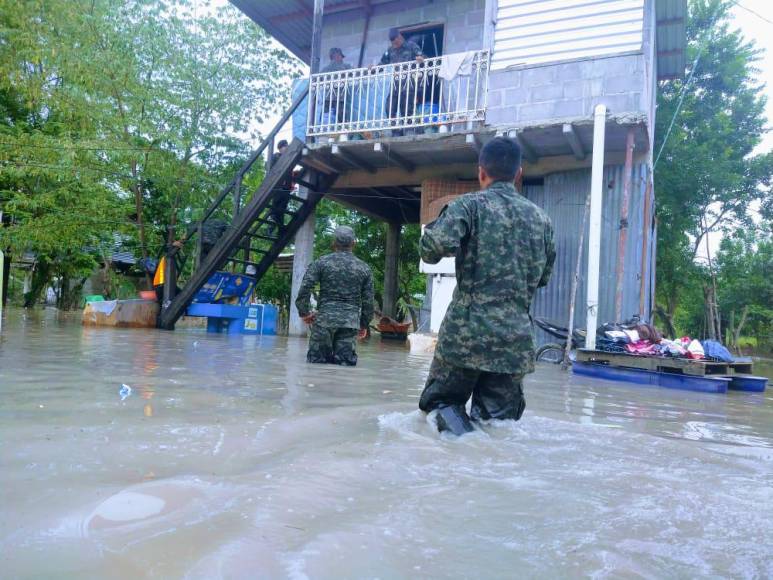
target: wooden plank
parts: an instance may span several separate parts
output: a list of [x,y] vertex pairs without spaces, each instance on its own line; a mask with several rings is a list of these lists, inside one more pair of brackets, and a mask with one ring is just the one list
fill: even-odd
[[354,166],[372,174],[376,173],[377,169],[353,153],[338,145],[332,145],[332,154],[335,156],[339,156],[347,162]]
[[753,362],[734,362],[729,364],[730,368],[733,374],[744,374],[753,375]]
[[411,174],[415,169],[415,164],[414,164],[404,157],[393,151],[388,144],[381,142],[376,142],[373,146],[375,152],[380,152],[388,163],[392,162]]
[[660,372],[671,372],[681,374],[697,376],[712,375],[727,375],[731,371],[726,363],[721,363],[679,358],[641,356],[623,353],[611,353],[580,348],[577,352],[577,359],[581,362],[601,362],[613,366]]
[[569,123],[565,123],[562,128],[562,133],[570,146],[577,160],[581,160],[585,159],[586,154],[575,129],[573,125]]
[[538,156],[530,144],[524,139],[522,130],[512,130],[508,132],[508,137],[515,139],[521,148],[523,158],[531,164],[536,164],[539,160]]

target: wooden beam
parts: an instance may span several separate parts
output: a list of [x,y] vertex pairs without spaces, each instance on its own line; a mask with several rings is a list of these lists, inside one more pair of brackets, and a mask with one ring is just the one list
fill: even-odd
[[320,72],[320,68],[323,17],[325,0],[314,0],[314,7],[312,27],[311,55],[310,64],[310,71],[312,74]]
[[398,186],[394,188],[394,189],[398,190],[417,199],[421,199],[421,193],[415,191],[409,187],[403,186]]
[[[285,22],[293,22],[302,18],[311,16],[311,12],[307,9],[299,9],[283,14],[279,14],[268,19],[275,24],[279,24]],[[324,11],[329,14],[333,14],[352,10],[360,8],[364,8],[360,0],[356,0],[330,6],[330,7]]]
[[356,167],[366,171],[372,174],[376,174],[376,168],[344,148],[336,144],[334,144],[331,149],[332,154],[335,156],[339,156],[346,161]]
[[387,199],[399,201],[403,201],[407,203],[420,203],[420,198],[413,196],[407,197],[395,195],[402,192],[401,188],[393,187],[394,188],[384,187],[375,187],[367,189],[381,197]]
[[328,194],[328,197],[341,204],[375,219],[382,221],[402,223],[412,223],[411,220],[418,222],[418,208],[411,210],[405,207],[405,211],[401,211],[398,204],[387,203],[380,197],[360,190],[361,194],[342,192],[338,196],[334,193]]
[[408,172],[412,172],[416,169],[414,164],[401,155],[393,151],[393,150],[387,143],[377,142],[374,145],[374,151],[382,153],[388,162],[393,162]]
[[331,174],[338,173],[338,170],[316,156],[310,155],[307,149],[304,149],[303,156],[299,159],[299,164],[304,167],[309,167],[327,174]]
[[521,148],[523,158],[527,160],[529,163],[536,164],[539,159],[533,148],[531,146],[524,138],[522,134],[522,130],[512,130],[508,132],[508,137],[516,139]]
[[586,154],[578,135],[574,127],[571,123],[564,123],[562,129],[563,134],[570,146],[576,159],[581,160],[585,158]]
[[482,147],[482,143],[478,134],[470,133],[465,136],[465,142],[469,145],[479,154]]

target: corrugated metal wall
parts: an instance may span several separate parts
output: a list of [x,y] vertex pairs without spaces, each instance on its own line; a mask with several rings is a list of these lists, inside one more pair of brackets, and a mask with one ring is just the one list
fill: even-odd
[[494,50],[492,64],[494,70],[514,65],[525,65],[622,53],[641,49],[642,43],[644,12],[644,0],[499,0],[494,38]]
[[[590,187],[590,169],[546,175],[544,185],[527,187],[524,193],[528,198],[547,211],[553,222],[557,252],[556,265],[550,282],[547,287],[538,291],[532,310],[534,316],[546,318],[566,326],[568,318],[571,283],[575,272],[579,231],[582,224],[585,201]],[[651,251],[642,270],[645,196],[648,192],[646,185],[648,177],[646,164],[633,166],[631,193],[629,203],[629,226],[624,267],[623,318],[638,314],[647,317],[650,310],[652,270],[651,258],[655,254]],[[620,220],[620,212],[624,183],[624,166],[605,166],[604,177],[605,184],[602,219],[599,309],[598,320],[600,324],[615,319],[616,268]],[[585,303],[586,299],[585,284],[587,269],[587,224],[575,313],[575,325],[584,329],[586,316]],[[645,312],[639,313],[642,275],[645,280]],[[554,341],[539,331],[538,342]],[[653,249],[653,232],[649,231],[647,246]]]

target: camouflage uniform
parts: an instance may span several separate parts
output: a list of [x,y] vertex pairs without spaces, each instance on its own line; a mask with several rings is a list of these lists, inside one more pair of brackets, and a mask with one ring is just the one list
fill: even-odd
[[477,419],[519,419],[525,407],[521,378],[534,370],[534,345],[530,307],[536,288],[547,285],[555,258],[552,225],[547,215],[538,207],[517,193],[512,183],[499,181],[480,192],[467,194],[451,202],[436,220],[426,227],[420,243],[421,258],[427,263],[436,263],[445,256],[455,256],[457,284],[453,297],[440,329],[436,352],[419,406],[426,412],[448,406],[463,406],[472,395],[472,418]]
[[[226,232],[229,226],[229,224],[223,220],[215,218],[210,218],[203,222],[201,226],[201,254],[199,259],[202,263],[209,253]],[[188,225],[187,234],[190,235],[194,232],[198,231],[199,222]]]
[[373,316],[374,309],[373,302],[374,296],[372,272],[367,264],[357,258],[349,251],[340,250],[322,257],[311,264],[305,274],[296,301],[296,306],[301,317],[310,314],[310,298],[312,289],[318,283],[320,287],[317,315],[310,331],[307,361],[313,363],[329,363],[352,366],[357,364],[356,341],[358,330],[367,328]]
[[[331,109],[335,112],[336,119],[339,123],[350,119],[345,119],[345,112],[347,108],[346,89],[346,83],[342,81],[328,87],[329,94],[325,97],[322,110],[326,113],[330,113]],[[348,63],[333,60],[320,72],[324,73],[341,72],[352,69],[352,65]]]
[[393,64],[405,62],[409,62],[415,60],[417,56],[423,56],[422,49],[414,42],[409,40],[405,40],[400,48],[396,48],[391,46],[384,52],[379,63],[380,65]]
[[[416,98],[416,91],[407,73],[409,67],[396,67],[405,71],[401,82],[397,73],[393,79],[390,95],[387,104],[389,119],[414,114],[414,106]],[[400,48],[390,46],[381,57],[379,65],[395,64],[415,61],[417,56],[424,56],[421,48],[414,42],[405,40]]]

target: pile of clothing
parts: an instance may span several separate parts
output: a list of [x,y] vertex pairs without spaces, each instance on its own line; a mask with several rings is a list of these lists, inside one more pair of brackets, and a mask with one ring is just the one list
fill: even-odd
[[627,328],[609,325],[600,328],[596,346],[597,350],[648,356],[660,356],[724,362],[733,362],[733,358],[729,351],[719,342],[712,340],[698,341],[687,336],[673,340],[665,338],[655,329],[650,325],[639,324],[635,327]]

